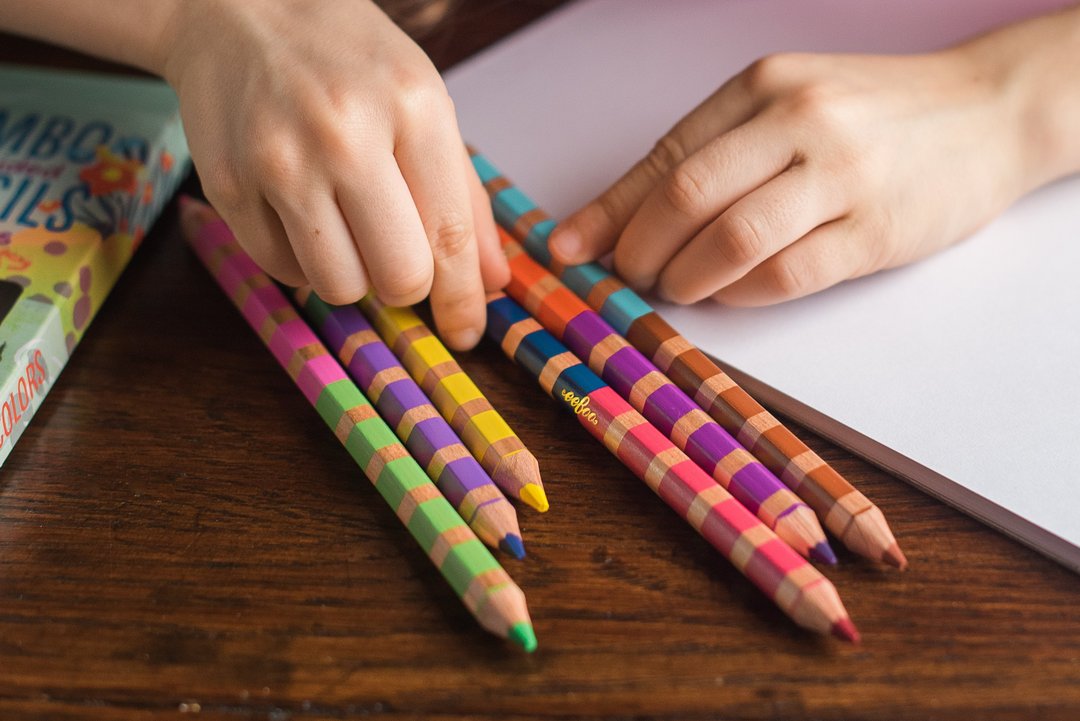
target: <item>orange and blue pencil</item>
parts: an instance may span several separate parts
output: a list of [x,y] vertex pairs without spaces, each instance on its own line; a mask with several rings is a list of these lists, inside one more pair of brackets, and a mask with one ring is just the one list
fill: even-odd
[[489,296],[487,333],[509,356],[537,378],[544,391],[573,411],[580,425],[604,445],[781,608],[795,623],[820,633],[830,633],[850,642],[858,641],[858,633],[832,583],[759,520],[649,422],[513,300],[500,293]]
[[646,418],[800,554],[819,561],[835,565],[836,560],[814,512],[689,398],[623,337],[549,272],[528,256],[520,245],[500,229],[500,237],[509,262],[511,280],[505,291],[520,303]]
[[478,622],[487,630],[532,652],[538,646],[523,593],[437,489],[310,328],[303,321],[283,293],[240,248],[228,228],[208,205],[189,199],[181,199],[181,222],[188,241],[220,286],[345,448]]
[[382,416],[441,491],[482,541],[519,559],[524,558],[525,553],[516,513],[513,507],[393,354],[358,308],[352,305],[332,306],[326,303],[309,288],[294,291],[294,295],[301,309],[362,391],[374,404]]
[[761,461],[816,512],[828,529],[854,553],[904,569],[908,564],[881,510],[762,406],[711,359],[668,324],[646,301],[597,262],[565,267],[553,259],[546,242],[556,222],[478,152],[471,150],[473,164],[490,196],[497,221],[517,238],[533,257],[548,268],[646,356],[682,390]]
[[387,306],[370,294],[358,303],[362,311],[413,378],[494,481],[503,491],[541,512],[546,512],[549,507],[537,460],[440,341],[412,309]]

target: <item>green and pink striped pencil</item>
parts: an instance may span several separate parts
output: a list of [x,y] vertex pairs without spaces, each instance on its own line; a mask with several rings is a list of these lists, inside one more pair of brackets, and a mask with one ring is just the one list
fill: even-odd
[[330,306],[308,288],[295,291],[294,296],[307,317],[359,387],[375,405],[380,414],[446,497],[482,541],[519,559],[525,556],[517,516],[513,507],[445,420],[356,306]]
[[489,296],[487,334],[511,357],[536,377],[544,391],[572,411],[580,424],[631,470],[798,624],[819,633],[829,633],[853,643],[860,638],[832,583],[760,521],[630,405],[512,299],[500,293]]
[[246,256],[225,224],[209,206],[191,199],[181,198],[181,222],[185,236],[210,273],[382,496],[479,623],[487,630],[531,652],[538,646],[523,593],[441,494],[322,343],[298,315],[281,290]]

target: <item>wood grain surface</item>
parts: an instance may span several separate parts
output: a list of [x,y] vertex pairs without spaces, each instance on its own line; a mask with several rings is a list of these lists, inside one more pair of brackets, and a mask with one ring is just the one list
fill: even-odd
[[[504,564],[527,594],[541,649],[526,657],[481,630],[182,242],[170,207],[139,252],[0,474],[0,720],[271,719],[401,718],[406,719],[1080,719],[1080,578],[813,436],[801,435],[884,509],[912,565],[906,574],[858,560],[837,546],[842,564],[828,571],[864,637],[857,648],[800,631],[488,343],[460,360],[540,460],[553,509],[545,515],[520,509],[529,559]],[[424,43],[443,68],[559,3],[502,1],[468,2],[450,25]],[[96,65],[78,56],[3,36],[0,57],[66,65]]]

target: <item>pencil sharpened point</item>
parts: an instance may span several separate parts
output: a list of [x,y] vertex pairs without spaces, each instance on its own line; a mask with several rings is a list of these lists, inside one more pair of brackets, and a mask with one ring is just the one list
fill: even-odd
[[900,549],[897,543],[894,542],[882,555],[882,561],[901,570],[906,570],[908,563],[906,557]]
[[834,552],[831,547],[827,542],[823,541],[810,548],[808,554],[811,560],[832,566],[837,565],[838,562]]
[[831,631],[834,636],[850,643],[857,644],[860,642],[860,635],[857,629],[853,623],[848,617],[835,622],[832,626]]
[[521,500],[533,508],[542,513],[549,510],[549,502],[543,488],[533,483],[527,483],[520,489],[519,496]]
[[508,635],[510,640],[522,648],[526,652],[531,653],[535,651],[538,645],[534,631],[531,625],[526,622],[519,622],[510,628]]
[[498,543],[501,550],[519,560],[524,559],[526,555],[523,543],[520,537],[513,534],[509,534]]

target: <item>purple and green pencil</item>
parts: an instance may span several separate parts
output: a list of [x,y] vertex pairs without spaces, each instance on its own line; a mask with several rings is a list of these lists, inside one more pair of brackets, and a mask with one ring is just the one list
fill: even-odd
[[357,307],[328,305],[309,288],[295,290],[294,296],[302,310],[363,392],[370,398],[382,416],[461,516],[484,542],[520,559],[525,557],[517,516],[513,507]]

